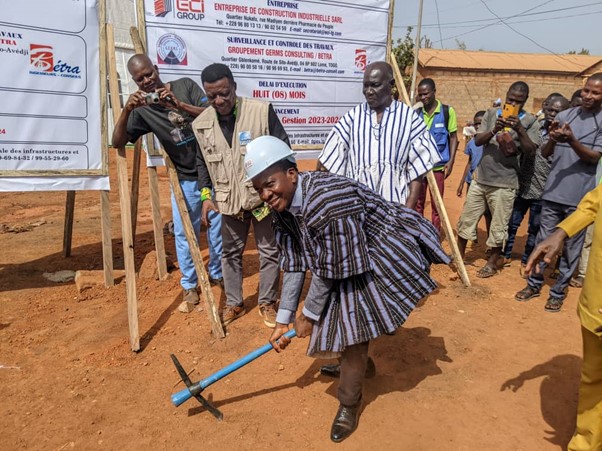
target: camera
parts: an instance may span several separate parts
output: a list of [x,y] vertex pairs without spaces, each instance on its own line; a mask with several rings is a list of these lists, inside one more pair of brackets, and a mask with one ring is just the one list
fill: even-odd
[[160,103],[160,101],[159,94],[156,92],[146,93],[145,100],[146,104],[150,105],[152,104],[156,104]]

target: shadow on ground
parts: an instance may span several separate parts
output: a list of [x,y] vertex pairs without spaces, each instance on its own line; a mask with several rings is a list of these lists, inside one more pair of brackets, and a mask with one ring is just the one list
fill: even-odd
[[574,355],[558,355],[548,361],[521,373],[516,377],[508,380],[502,385],[501,390],[507,390],[518,391],[526,381],[541,378],[540,395],[541,412],[544,419],[552,429],[544,431],[548,436],[543,436],[546,440],[565,449],[573,434],[575,426],[577,406],[578,389],[582,359]]

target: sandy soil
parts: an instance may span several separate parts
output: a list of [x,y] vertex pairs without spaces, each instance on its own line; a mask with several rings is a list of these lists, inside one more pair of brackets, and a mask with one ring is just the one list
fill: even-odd
[[[579,291],[572,288],[561,314],[543,312],[546,288],[542,297],[527,303],[514,302],[513,294],[524,286],[516,262],[497,276],[482,281],[474,275],[483,262],[485,236],[467,253],[473,286],[467,290],[447,267],[432,268],[441,288],[423,302],[396,335],[382,337],[370,347],[379,373],[365,384],[365,407],[357,432],[340,446],[329,442],[330,425],[338,404],[335,397],[337,382],[318,375],[320,362],[304,356],[307,343],[297,340],[283,354],[270,353],[210,387],[204,393],[224,412],[224,421],[218,422],[193,400],[176,409],[170,402],[170,394],[183,388],[168,355],[175,352],[194,380],[202,379],[267,341],[269,333],[257,314],[257,254],[251,243],[245,254],[245,301],[247,315],[233,323],[225,340],[212,339],[206,313],[201,309],[185,316],[175,310],[180,301],[179,272],[174,268],[168,281],[137,279],[142,350],[138,354],[129,350],[124,280],[112,288],[94,287],[79,293],[73,282],[55,283],[44,278],[42,273],[63,270],[102,270],[98,192],[77,193],[72,258],[61,257],[65,192],[42,193],[4,193],[0,200],[0,371],[0,449],[268,449],[281,446],[290,449],[517,450],[552,450],[565,447],[574,427],[581,352],[579,324],[574,312]],[[135,252],[138,266],[154,247],[147,185],[143,175]],[[464,200],[456,198],[455,189],[465,163],[465,155],[460,155],[444,197],[454,226]],[[113,243],[116,269],[123,268],[116,183],[112,177]],[[170,217],[167,176],[160,170],[163,221]],[[167,252],[175,262],[173,239],[166,235]],[[516,245],[517,258],[524,244],[524,229]],[[214,295],[223,302],[219,287]],[[502,390],[504,383],[515,390]]]

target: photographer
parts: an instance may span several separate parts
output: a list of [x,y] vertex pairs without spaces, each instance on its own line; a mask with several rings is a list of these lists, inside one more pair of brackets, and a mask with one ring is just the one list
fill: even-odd
[[[504,108],[491,108],[483,116],[481,125],[474,139],[475,146],[483,146],[482,158],[475,172],[474,179],[468,191],[464,207],[458,222],[458,247],[463,257],[468,239],[474,241],[477,237],[477,223],[488,208],[491,212],[492,220],[486,244],[491,250],[487,263],[477,273],[478,278],[488,278],[498,273],[497,262],[501,254],[502,247],[508,236],[508,225],[519,186],[519,159],[522,154],[532,155],[537,151],[539,140],[539,124],[535,116],[523,110],[529,94],[529,88],[526,83],[518,81],[512,84],[507,92]],[[513,112],[504,116],[504,110]]]
[[[153,132],[174,164],[187,206],[188,212],[197,237],[200,235],[202,196],[211,198],[211,182],[205,166],[200,164],[197,170],[197,143],[190,124],[205,108],[206,97],[202,89],[191,79],[183,78],[166,83],[161,82],[158,69],[145,54],[136,54],[128,61],[127,68],[139,90],[129,97],[114,128],[111,144],[115,147],[122,147],[128,142],[135,142],[140,136]],[[178,209],[172,191],[172,210],[177,258],[182,275],[181,282],[184,291],[183,300],[178,309],[187,314],[199,301],[197,286],[198,280]],[[212,284],[222,283],[221,256],[221,216],[216,212],[212,212],[208,234],[208,241],[210,254],[209,269],[209,279]],[[200,180],[207,181],[200,186],[198,173],[202,171]]]

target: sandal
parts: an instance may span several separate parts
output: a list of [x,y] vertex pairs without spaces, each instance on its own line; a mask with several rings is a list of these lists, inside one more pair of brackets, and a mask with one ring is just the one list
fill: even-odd
[[486,265],[483,267],[476,273],[477,277],[482,278],[488,278],[493,276],[497,274],[498,273],[497,269],[493,268],[489,266]]
[[521,263],[519,270],[519,275],[520,273],[521,278],[526,279],[528,278],[528,275],[525,270],[526,266],[526,263]]
[[515,294],[515,300],[520,302],[524,302],[536,297],[540,297],[540,291],[536,289],[529,286],[526,287]]
[[583,288],[584,278],[583,276],[572,277],[569,283],[570,286],[572,287],[579,288]]
[[564,299],[560,298],[557,298],[550,296],[547,301],[545,308],[544,306],[545,311],[554,313],[560,311],[562,307]]

